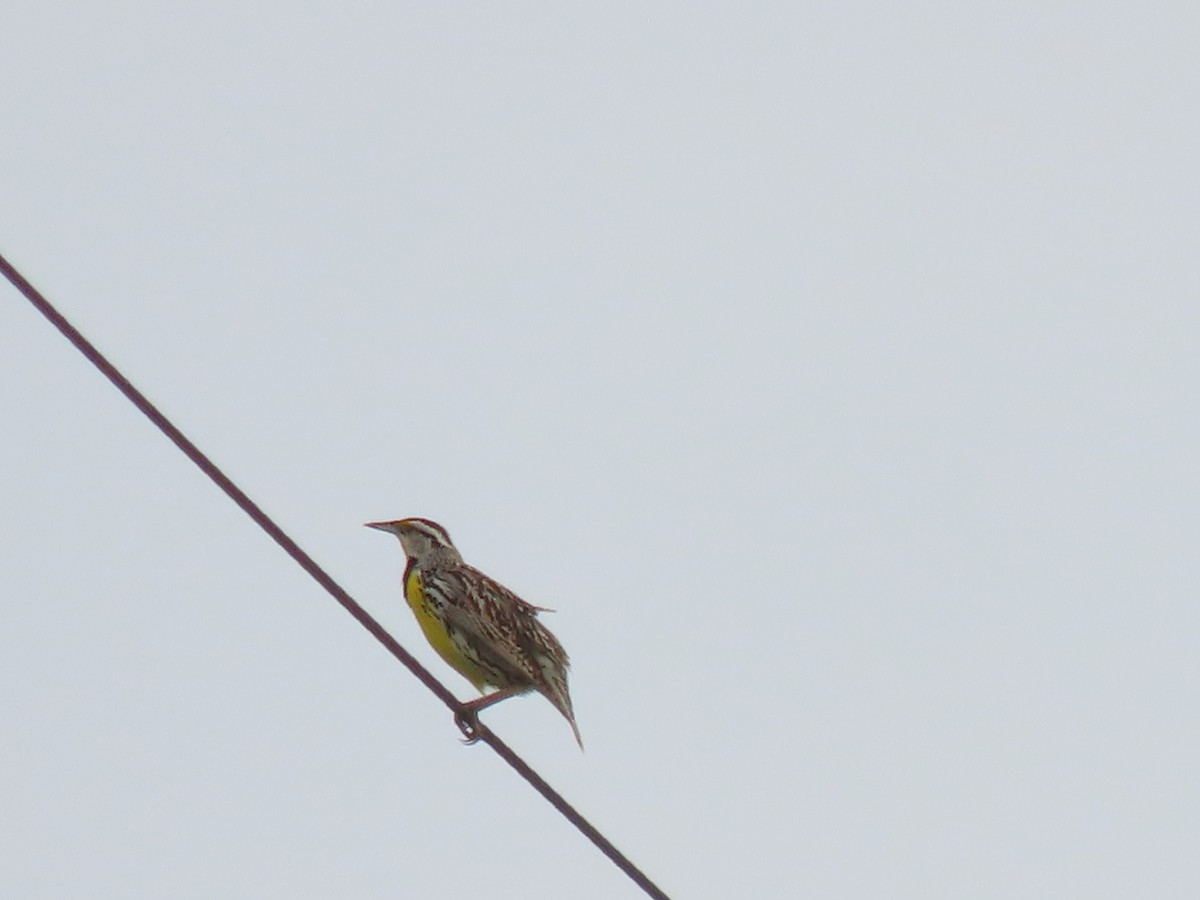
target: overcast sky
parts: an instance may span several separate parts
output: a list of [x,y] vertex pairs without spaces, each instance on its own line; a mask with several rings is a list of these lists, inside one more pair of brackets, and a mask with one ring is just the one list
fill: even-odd
[[[1200,13],[1189,3],[813,4],[94,4],[15,0],[5,5],[0,73],[0,250],[390,630],[463,698],[474,692],[428,649],[400,596],[401,548],[362,522],[420,514],[444,523],[467,559],[540,606],[574,660],[572,692],[587,751],[541,697],[504,702],[483,717],[673,897],[1192,898],[1200,895],[1198,342],[1200,338]],[[637,897],[640,892],[483,746],[461,747],[449,713],[172,447],[7,285],[0,285],[0,894],[20,898]]]

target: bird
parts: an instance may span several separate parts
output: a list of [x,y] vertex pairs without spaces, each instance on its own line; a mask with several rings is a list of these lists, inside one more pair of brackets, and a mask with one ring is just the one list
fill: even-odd
[[470,744],[483,736],[477,713],[509,697],[538,691],[566,718],[582,751],[583,745],[568,688],[569,657],[558,640],[538,619],[538,613],[554,611],[531,604],[478,569],[466,564],[444,527],[428,519],[415,517],[396,520],[364,523],[368,527],[396,535],[408,560],[402,577],[405,597],[429,643],[446,662],[485,695],[461,705],[454,719]]

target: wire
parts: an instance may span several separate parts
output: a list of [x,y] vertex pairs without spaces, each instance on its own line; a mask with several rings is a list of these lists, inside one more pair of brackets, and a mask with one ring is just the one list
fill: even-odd
[[[458,711],[461,705],[451,692],[404,648],[288,535],[159,410],[89,341],[0,254],[0,271],[57,329],[195,464],[290,556],[395,657],[435,695],[452,710]],[[666,894],[501,739],[480,722],[480,738],[487,744],[650,897],[669,900]]]

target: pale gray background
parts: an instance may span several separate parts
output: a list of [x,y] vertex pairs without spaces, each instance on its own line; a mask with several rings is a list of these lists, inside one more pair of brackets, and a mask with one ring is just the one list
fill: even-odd
[[[1,248],[407,646],[466,697],[471,690],[426,647],[399,595],[400,547],[361,522],[418,513],[444,521],[468,558],[555,614],[549,621],[575,658],[573,690],[587,753],[545,701],[505,703],[486,719],[671,893],[679,897],[1192,898],[1200,894],[1197,395],[1200,18],[1193,3],[508,5],[21,3],[3,11]],[[461,748],[447,712],[234,508],[6,285],[0,292],[0,587],[0,892],[9,897],[637,897],[636,889],[485,748]]]

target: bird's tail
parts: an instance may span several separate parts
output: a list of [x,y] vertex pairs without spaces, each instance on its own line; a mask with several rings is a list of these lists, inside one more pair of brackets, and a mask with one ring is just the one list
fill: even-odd
[[576,723],[571,699],[569,693],[565,673],[547,673],[548,677],[541,688],[543,694],[567,720],[571,727],[581,752],[584,748],[581,735]]

